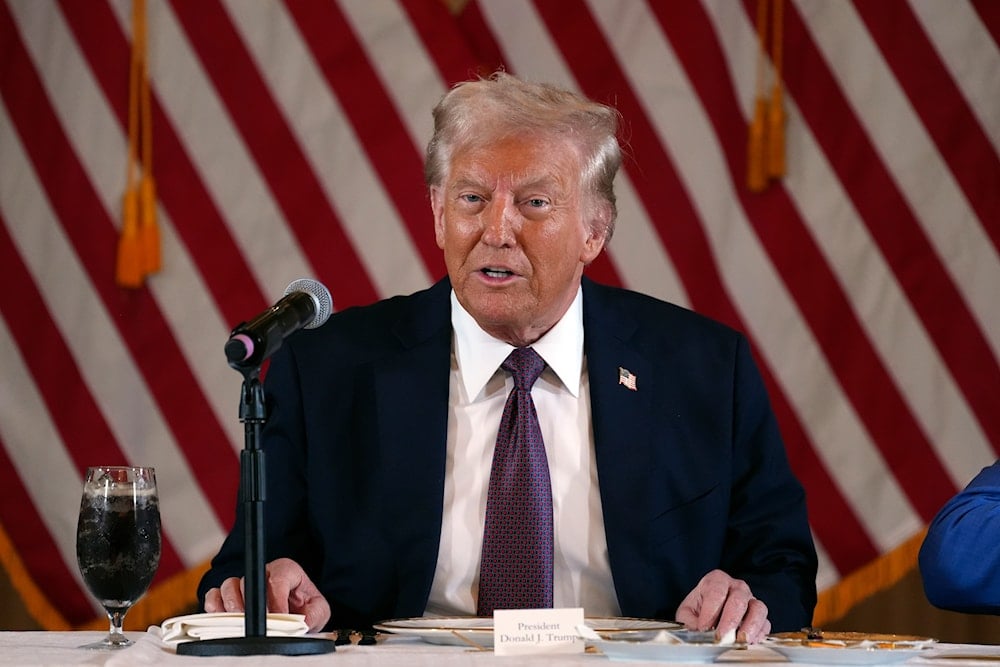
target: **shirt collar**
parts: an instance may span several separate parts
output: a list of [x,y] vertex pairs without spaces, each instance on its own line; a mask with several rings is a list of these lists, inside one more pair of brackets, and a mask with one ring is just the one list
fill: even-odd
[[[455,347],[457,363],[467,396],[478,397],[488,382],[514,347],[505,342],[491,336],[481,329],[472,316],[463,308],[452,289],[451,298],[451,317],[455,338]],[[582,288],[578,288],[576,296],[564,316],[544,335],[530,346],[540,355],[570,393],[575,397],[579,396],[581,371],[583,362],[583,325]]]

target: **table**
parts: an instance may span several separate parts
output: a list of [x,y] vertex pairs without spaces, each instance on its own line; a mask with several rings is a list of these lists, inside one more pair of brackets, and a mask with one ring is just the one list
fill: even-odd
[[[457,646],[431,645],[411,637],[388,637],[375,646],[345,645],[332,654],[294,657],[278,656],[226,657],[202,657],[179,656],[161,643],[157,629],[144,633],[127,632],[136,643],[127,649],[115,651],[99,651],[77,648],[84,644],[99,640],[104,632],[0,632],[0,665],[16,665],[20,667],[56,667],[66,665],[91,665],[113,667],[133,667],[145,665],[208,665],[212,667],[245,667],[249,665],[291,665],[306,667],[315,665],[353,667],[441,667],[511,665],[530,667],[608,667],[615,665],[667,665],[671,663],[619,663],[597,654],[554,656],[496,656],[490,651],[478,651]],[[995,660],[1000,666],[1000,645],[940,644],[926,653],[905,663],[907,667],[987,667]],[[753,667],[789,667],[791,663],[769,649],[758,645],[745,650],[729,651],[714,664],[738,667],[743,663],[753,663]]]

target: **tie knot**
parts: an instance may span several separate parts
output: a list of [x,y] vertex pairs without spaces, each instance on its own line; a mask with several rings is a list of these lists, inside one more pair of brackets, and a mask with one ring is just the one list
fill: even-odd
[[513,374],[515,385],[518,389],[529,391],[545,367],[545,361],[530,347],[515,348],[501,365],[502,368]]

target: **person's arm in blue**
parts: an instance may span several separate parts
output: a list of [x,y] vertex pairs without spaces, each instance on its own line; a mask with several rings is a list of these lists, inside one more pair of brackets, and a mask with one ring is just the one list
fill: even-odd
[[969,613],[1000,613],[1000,460],[980,472],[964,489],[945,504],[930,524],[919,554],[919,565],[926,596],[935,607]]

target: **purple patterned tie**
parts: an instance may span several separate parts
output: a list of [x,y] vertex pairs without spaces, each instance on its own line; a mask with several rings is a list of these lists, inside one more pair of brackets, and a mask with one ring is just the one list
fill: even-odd
[[531,348],[516,348],[501,366],[513,374],[515,386],[508,397],[503,413],[494,453],[487,500],[477,611],[478,616],[491,616],[495,609],[551,608],[553,604],[553,521],[552,498],[547,459],[535,408],[530,390],[546,364]]

